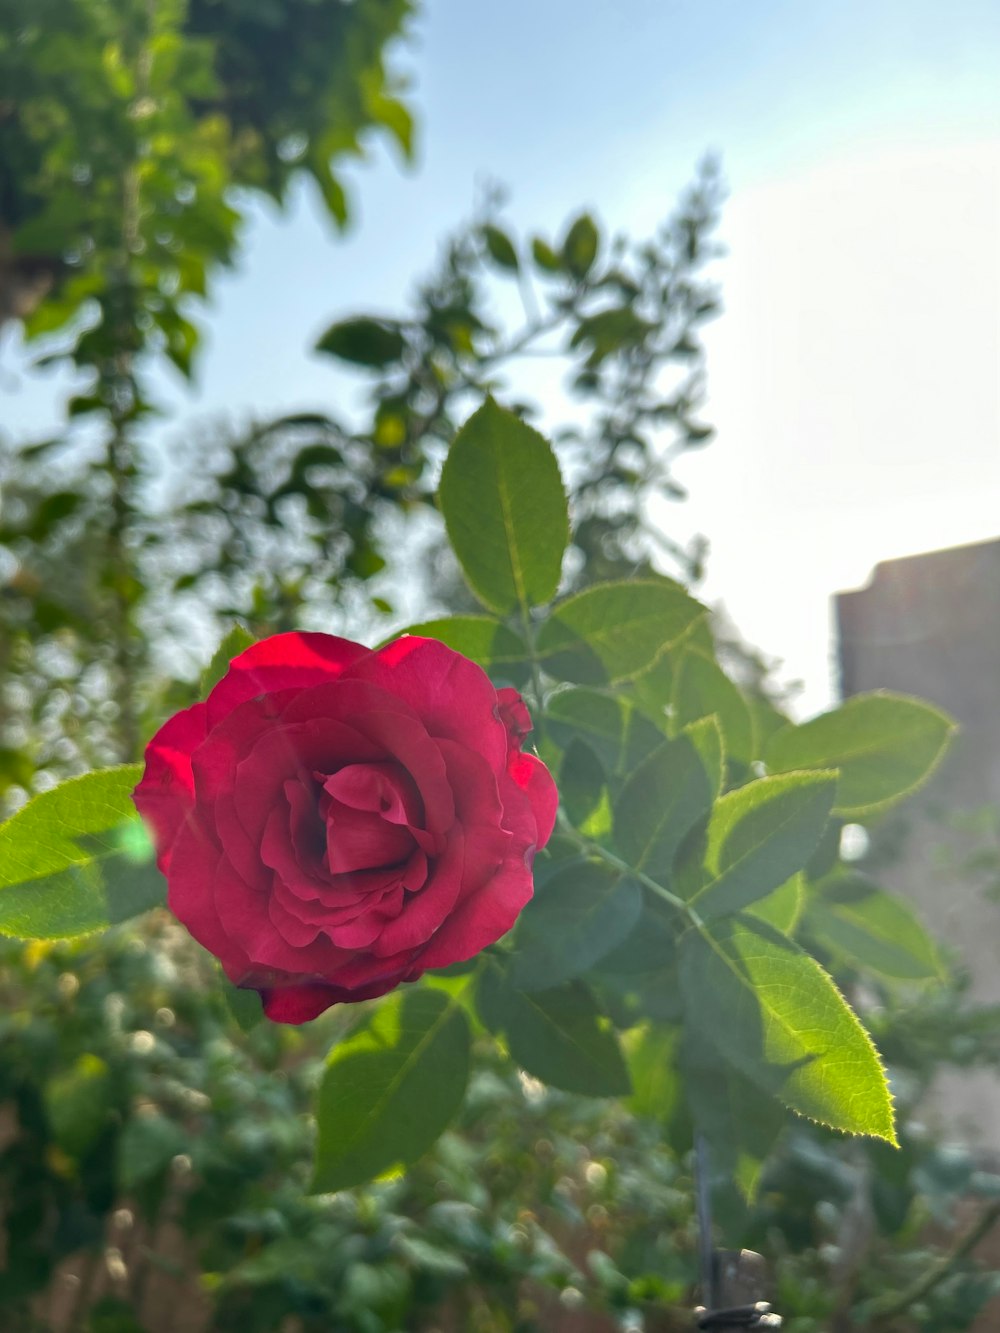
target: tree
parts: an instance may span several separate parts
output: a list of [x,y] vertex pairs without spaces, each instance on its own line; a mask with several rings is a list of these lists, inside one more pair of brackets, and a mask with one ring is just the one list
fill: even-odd
[[[237,251],[246,191],[264,191],[280,202],[296,175],[308,174],[337,223],[347,220],[347,199],[336,169],[374,131],[389,134],[407,155],[411,149],[412,121],[386,68],[384,50],[396,41],[412,8],[408,1],[293,0],[281,6],[230,0],[16,0],[0,21],[0,317],[20,316],[28,341],[43,347],[43,362],[69,360],[87,376],[87,388],[67,404],[67,424],[59,439],[26,451],[7,446],[2,464],[7,500],[1,540],[20,566],[9,585],[3,667],[30,690],[50,693],[61,677],[99,679],[84,730],[62,713],[48,745],[83,743],[83,762],[138,754],[147,642],[137,626],[146,592],[137,548],[157,541],[144,491],[154,471],[145,427],[157,410],[144,385],[149,362],[163,356],[188,377],[198,343],[197,308],[218,269],[231,262]],[[25,772],[14,746],[0,783]],[[52,560],[75,577],[48,579]]]

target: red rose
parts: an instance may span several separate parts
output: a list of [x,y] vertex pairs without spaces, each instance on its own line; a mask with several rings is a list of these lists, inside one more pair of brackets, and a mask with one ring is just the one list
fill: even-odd
[[406,636],[377,651],[322,633],[286,633],[264,640],[238,656],[205,701],[175,715],[153,736],[134,802],[153,831],[171,909],[197,940],[218,957],[233,983],[260,991],[268,1017],[293,1024],[309,1020],[336,1002],[373,998],[434,968],[469,958],[507,932],[532,894],[532,859],[551,834],[557,803],[556,787],[543,763],[520,748],[531,721],[516,690],[496,690],[480,667],[436,641]]

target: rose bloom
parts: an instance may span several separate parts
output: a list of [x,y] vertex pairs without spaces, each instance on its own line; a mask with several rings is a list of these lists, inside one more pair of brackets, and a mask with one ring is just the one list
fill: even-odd
[[557,792],[545,764],[521,748],[532,722],[517,690],[495,688],[480,667],[437,641],[407,635],[374,652],[347,640],[319,633],[285,633],[266,639],[237,656],[206,700],[173,716],[151,740],[134,802],[153,833],[159,866],[168,880],[168,906],[195,938],[218,958],[231,982],[260,991],[267,1016],[290,1024],[308,1021],[336,1002],[371,999],[432,969],[468,959],[507,932],[532,894],[532,858],[552,833]]

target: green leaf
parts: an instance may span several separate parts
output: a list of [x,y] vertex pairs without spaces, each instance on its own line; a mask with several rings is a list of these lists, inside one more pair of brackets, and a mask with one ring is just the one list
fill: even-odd
[[475,594],[490,608],[504,616],[518,607],[524,617],[530,607],[548,602],[556,592],[569,533],[566,497],[554,452],[540,434],[489,398],[459,431],[445,461],[439,488],[439,501],[452,547]]
[[81,1157],[100,1134],[113,1107],[113,1095],[108,1064],[102,1059],[90,1052],[79,1056],[72,1066],[48,1081],[44,1087],[45,1109],[56,1144],[73,1158]]
[[161,904],[165,896],[165,882],[155,865],[152,845],[131,801],[131,794],[142,775],[143,766],[135,763],[70,779],[34,798],[0,827],[0,934],[33,939],[69,938],[99,930]]
[[722,762],[721,738],[714,718],[706,718],[674,740],[666,741],[635,768],[614,805],[614,838],[617,851],[633,868],[663,883],[670,880],[675,855],[688,832],[709,812],[718,793]]
[[316,350],[355,364],[379,370],[401,359],[406,345],[402,332],[397,324],[372,317],[357,317],[335,323],[325,332],[316,344]]
[[747,765],[754,756],[754,735],[751,714],[743,695],[711,655],[688,646],[675,664],[671,702],[674,722],[678,728],[703,717],[716,716],[722,733],[727,757]]
[[329,1192],[363,1184],[392,1169],[411,1165],[432,1146],[460,1108],[468,1079],[470,1038],[467,1020],[458,1001],[438,989],[421,988],[395,993],[381,1003],[369,1023],[335,1046],[329,1054],[319,1092],[316,1112],[318,1137],[312,1192]]
[[612,974],[623,978],[656,972],[660,977],[675,964],[677,939],[676,910],[666,906],[658,899],[646,899],[638,924],[624,942],[599,961],[596,969],[603,977]]
[[509,679],[515,684],[522,684],[530,675],[528,650],[523,640],[505,625],[489,616],[468,615],[443,618],[422,622],[409,626],[401,632],[435,639],[481,665],[491,676]]
[[585,277],[595,262],[599,245],[599,233],[595,222],[589,214],[584,213],[578,216],[570,225],[562,247],[562,259],[567,269],[577,278]]
[[235,986],[225,975],[220,974],[220,983],[227,1008],[240,1029],[245,1033],[251,1031],[263,1021],[264,1015],[260,994],[256,990]]
[[129,1119],[118,1141],[118,1184],[123,1191],[127,1192],[165,1171],[174,1157],[188,1149],[190,1140],[187,1133],[181,1125],[154,1109],[140,1111]]
[[764,897],[753,903],[747,910],[751,915],[767,923],[783,934],[790,935],[794,934],[804,908],[806,896],[805,876],[800,872],[793,875],[780,886]]
[[636,1114],[648,1116],[663,1123],[671,1121],[681,1099],[682,1089],[677,1067],[678,1035],[677,1029],[656,1024],[646,1024],[626,1036],[627,1061],[633,1089],[629,1105]]
[[767,700],[756,695],[751,695],[745,699],[751,715],[757,755],[763,754],[772,735],[789,724],[789,719]]
[[584,742],[595,754],[609,776],[629,772],[639,760],[662,743],[663,734],[625,698],[591,689],[571,687],[553,694],[548,701],[545,714],[547,733],[566,751],[575,742]]
[[524,991],[548,990],[582,974],[622,942],[637,925],[644,899],[639,884],[598,862],[575,862],[561,869],[544,884],[519,919],[510,978],[512,985]]
[[836,767],[840,772],[840,785],[835,812],[852,818],[881,811],[920,786],[934,770],[945,753],[956,724],[936,707],[906,696],[880,692],[852,697],[838,708],[799,726],[789,725],[772,735],[764,755],[769,771],[784,772],[794,769]]
[[713,658],[715,650],[708,612],[691,623],[690,629],[671,645],[670,650],[660,655],[650,668],[629,683],[630,693],[647,715],[662,727],[668,714],[673,720],[675,669],[681,655],[691,649]]
[[832,872],[840,862],[840,850],[844,821],[834,816],[830,819],[818,844],[804,868],[807,881],[816,882]]
[[531,242],[532,255],[537,267],[548,273],[556,273],[562,270],[562,261],[557,253],[542,238],[536,237]]
[[587,685],[621,682],[641,674],[700,618],[707,610],[676,583],[662,578],[599,584],[587,589],[558,604],[541,627],[536,647],[546,672],[560,679]]
[[846,1132],[871,1135],[895,1143],[892,1103],[882,1066],[871,1040],[822,967],[795,944],[751,917],[716,923],[704,931],[690,930],[680,943],[680,981],[687,1022],[751,1080],[802,1115]]
[[911,908],[899,898],[883,891],[862,875],[841,875],[822,884],[809,908],[805,924],[810,936],[852,965],[892,979],[909,980],[942,979],[945,974],[939,950]]
[[630,307],[604,310],[581,320],[570,340],[570,347],[575,348],[587,344],[591,350],[586,364],[591,369],[598,368],[607,357],[625,349],[639,346],[657,327],[643,319]]
[[507,234],[493,224],[484,224],[482,231],[487,251],[491,259],[501,268],[516,271],[519,267],[519,261],[515,247]]
[[836,793],[837,774],[821,771],[765,777],[726,794],[715,804],[708,828],[705,863],[708,879],[691,899],[705,921],[734,913],[769,894],[805,865],[824,831]]
[[559,767],[557,785],[562,806],[574,826],[580,830],[607,801],[606,775],[603,765],[591,746],[574,736],[565,750]]
[[211,690],[226,674],[232,660],[253,645],[257,641],[249,630],[239,624],[235,624],[225,635],[201,677],[200,684],[201,697],[205,698]]
[[553,989],[530,993],[514,988],[496,960],[491,959],[477,986],[476,1003],[481,1020],[492,1031],[505,1033],[511,1058],[528,1072],[549,1085],[568,1091],[593,1096],[615,1096],[628,1094],[631,1084],[615,1034],[599,1022],[599,1013],[588,988],[575,981]]

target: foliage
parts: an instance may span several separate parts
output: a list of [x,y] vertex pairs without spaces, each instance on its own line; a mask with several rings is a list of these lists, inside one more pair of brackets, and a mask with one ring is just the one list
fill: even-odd
[[[187,316],[189,297],[204,297],[215,266],[232,260],[241,217],[232,197],[234,188],[263,190],[281,202],[294,175],[308,172],[337,222],[347,220],[347,197],[333,163],[362,151],[363,138],[374,129],[390,134],[406,154],[411,148],[412,122],[384,68],[383,49],[399,32],[409,12],[408,0],[382,0],[355,6],[340,0],[293,0],[278,6],[241,0],[12,0],[0,21],[0,315],[26,317],[29,338],[52,334],[83,314],[85,322],[58,351],[97,373],[94,391],[74,401],[74,413],[116,408],[101,362],[159,345],[182,374],[189,374],[198,332]],[[48,301],[29,308],[46,287],[54,289]]]
[[[157,1330],[163,1303],[185,1310],[191,1331],[271,1333],[284,1317],[298,1315],[308,1333],[336,1327],[355,1333],[457,1327],[493,1333],[558,1326],[558,1319],[612,1317],[612,1328],[673,1331],[689,1328],[696,1273],[696,1243],[689,1169],[690,1119],[676,1075],[661,1057],[650,1064],[657,1086],[642,1075],[635,1032],[628,1039],[636,1092],[631,1102],[572,1096],[518,1074],[485,1037],[476,1041],[474,1070],[460,1114],[435,1148],[405,1174],[358,1191],[307,1196],[314,1129],[304,1112],[324,1072],[323,1050],[351,1048],[358,1013],[336,1009],[305,1030],[263,1024],[244,1034],[227,1013],[210,960],[162,913],[139,933],[120,927],[100,939],[25,947],[14,941],[0,943],[0,1104],[5,1108],[0,1153],[0,1203],[11,1260],[0,1277],[0,1301],[10,1333],[46,1328],[60,1262],[86,1279],[115,1252],[126,1262],[104,1301],[107,1309]],[[875,1319],[873,1304],[910,1288],[941,1255],[928,1228],[944,1228],[955,1205],[986,1209],[999,1186],[967,1153],[930,1138],[910,1112],[927,1077],[942,1061],[999,1060],[996,1014],[963,1017],[958,993],[943,988],[898,1000],[887,988],[877,1033],[902,1093],[899,1151],[862,1140],[848,1141],[800,1120],[769,1160],[751,1207],[728,1195],[731,1238],[762,1250],[775,1266],[776,1298],[792,1333],[826,1331],[839,1305],[865,1333],[967,1328],[996,1283],[965,1257],[897,1323]],[[165,1273],[148,1245],[171,1214],[182,1221],[184,1242]]]
[[[145,429],[156,408],[148,387],[150,365],[162,359],[190,378],[199,341],[197,311],[219,268],[234,261],[250,190],[283,199],[293,178],[308,173],[339,223],[348,215],[339,167],[375,131],[387,133],[409,154],[412,124],[383,58],[410,13],[409,0],[295,0],[280,4],[209,0],[15,0],[0,15],[0,317],[20,316],[27,340],[41,349],[38,365],[69,360],[82,375],[82,387],[68,403],[65,432],[26,451],[4,449],[0,464],[6,499],[0,543],[17,572],[7,579],[0,666],[29,696],[45,741],[33,755],[15,743],[0,772],[0,787],[34,767],[74,760],[77,772],[94,763],[138,758],[144,726],[139,685],[150,668],[143,618],[158,580],[151,572],[167,548],[162,517],[153,513],[145,490],[156,482]],[[63,682],[83,676],[83,716],[51,708]],[[203,534],[196,544],[200,569],[209,572]]]
[[[677,1035],[680,1071],[690,1047],[724,1079],[737,1073],[787,1106],[834,1128],[896,1141],[889,1091],[875,1048],[820,963],[786,933],[746,912],[795,877],[805,900],[805,927],[822,945],[834,910],[809,915],[837,883],[836,863],[809,871],[836,804],[841,763],[850,784],[854,754],[862,755],[865,801],[879,810],[902,798],[936,764],[952,725],[929,704],[878,694],[771,738],[771,751],[812,765],[757,777],[758,753],[749,767],[727,760],[725,733],[713,712],[679,730],[671,709],[671,669],[643,692],[643,729],[632,742],[633,773],[623,779],[576,731],[561,745],[545,735],[546,701],[583,680],[626,719],[638,708],[632,683],[662,661],[670,666],[704,621],[704,607],[668,579],[596,585],[545,608],[558,584],[566,497],[548,443],[490,400],[463,427],[445,464],[438,497],[461,564],[488,607],[509,613],[522,637],[530,699],[548,757],[558,772],[572,746],[587,748],[592,798],[576,823],[564,812],[559,841],[544,859],[563,877],[562,911],[572,914],[566,876],[607,867],[606,893],[628,882],[632,929],[625,935],[563,929],[547,904],[545,877],[508,945],[486,951],[454,998],[417,992],[386,1005],[352,1048],[333,1052],[317,1108],[320,1135],[316,1187],[339,1188],[418,1158],[455,1113],[468,1077],[469,1025],[462,1008],[504,1041],[516,1062],[537,1078],[567,1091],[614,1097],[631,1091],[617,1032],[662,1022]],[[54,933],[52,899],[63,896],[66,873],[112,890],[108,840],[86,841],[121,820],[121,808],[104,806],[109,774],[97,772],[61,785],[12,818],[4,832],[12,850],[28,839],[53,851],[8,855],[0,872],[0,890],[17,894],[17,933],[38,938]],[[558,948],[562,985],[518,960],[523,937]],[[917,950],[907,961],[920,976],[930,950],[913,921]],[[59,933],[94,928],[92,914],[68,924],[60,903]],[[854,930],[872,929],[872,914],[854,913]],[[870,736],[878,737],[880,763],[869,762]],[[665,994],[673,990],[674,1013],[663,1019]],[[911,743],[916,731],[928,738],[920,752]],[[634,962],[645,944],[645,967]]]
[[[483,239],[487,222],[477,218],[449,241],[438,271],[420,285],[412,313],[375,322],[395,335],[374,345],[395,359],[363,372],[370,380],[370,406],[352,427],[328,414],[293,414],[238,435],[207,431],[179,444],[168,459],[148,442],[148,424],[129,425],[125,471],[79,427],[34,446],[0,449],[0,480],[5,496],[0,552],[9,572],[0,610],[0,669],[8,694],[6,735],[0,735],[0,787],[30,787],[32,772],[50,777],[139,756],[139,742],[168,710],[191,701],[190,679],[234,617],[261,634],[298,626],[337,627],[356,636],[394,610],[401,529],[433,502],[437,470],[460,419],[524,357],[539,357],[586,407],[585,424],[559,435],[575,513],[573,544],[565,571],[573,584],[652,573],[652,543],[690,572],[701,560],[701,547],[681,550],[649,516],[652,502],[682,494],[669,474],[674,456],[711,438],[697,419],[704,365],[697,334],[718,304],[705,268],[717,251],[712,236],[722,192],[716,169],[708,162],[674,213],[648,240],[601,240],[594,261],[583,275],[558,256],[540,267],[526,257],[517,271],[496,268]],[[609,342],[597,367],[579,330],[611,301],[623,303],[650,327],[642,342]],[[351,316],[320,346],[362,368],[372,361],[370,318]],[[422,595],[434,610],[456,610],[467,595],[439,549]],[[524,319],[510,315],[509,284],[524,295]]]
[[[699,541],[687,549],[671,541],[648,511],[653,500],[683,498],[684,492],[671,475],[671,463],[684,451],[706,445],[713,432],[698,419],[705,381],[700,329],[719,309],[718,293],[706,270],[720,250],[713,236],[723,192],[717,164],[707,158],[678,206],[652,236],[638,243],[604,235],[596,218],[585,212],[570,221],[554,247],[539,236],[524,240],[499,224],[502,198],[495,190],[484,199],[483,215],[449,239],[437,271],[419,287],[413,313],[395,318],[354,315],[329,327],[316,349],[370,372],[368,420],[360,434],[380,461],[384,482],[407,500],[428,494],[428,465],[450,448],[459,421],[487,395],[501,389],[517,361],[552,359],[585,412],[581,425],[559,427],[557,442],[574,503],[573,560],[567,575],[576,583],[652,572],[655,552],[696,576],[705,550]],[[524,309],[520,321],[508,314],[513,300]],[[491,277],[499,298],[491,303]]]

